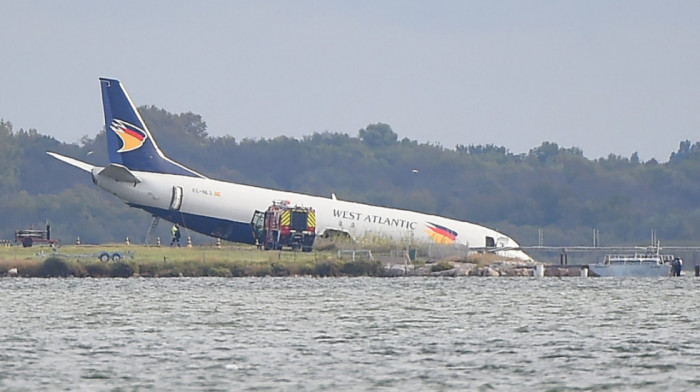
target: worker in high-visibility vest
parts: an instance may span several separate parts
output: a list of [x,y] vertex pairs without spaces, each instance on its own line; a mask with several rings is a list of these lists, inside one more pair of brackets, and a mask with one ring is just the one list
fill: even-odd
[[171,230],[172,238],[170,246],[173,246],[175,242],[177,242],[177,246],[180,247],[180,237],[181,237],[179,228],[177,223],[175,223],[172,228]]

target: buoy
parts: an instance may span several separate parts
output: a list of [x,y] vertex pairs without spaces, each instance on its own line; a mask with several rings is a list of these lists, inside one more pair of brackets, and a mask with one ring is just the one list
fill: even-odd
[[160,237],[157,237],[156,247],[157,245],[157,247],[161,247],[161,241]]
[[79,236],[78,238],[77,236],[76,245],[81,245],[81,241]]
[[131,244],[130,243],[129,237],[126,237],[126,239],[125,243],[127,246]]
[[589,277],[588,276],[588,272],[589,272],[588,268],[581,268],[580,275],[580,277],[585,278]]
[[191,236],[188,236],[187,242],[187,246],[188,248],[192,248],[192,245]]
[[221,246],[221,239],[219,238],[217,238],[217,245],[216,243],[217,248],[219,248],[220,250]]
[[18,275],[18,269],[16,268],[12,268],[8,270],[8,276],[9,276],[13,277]]

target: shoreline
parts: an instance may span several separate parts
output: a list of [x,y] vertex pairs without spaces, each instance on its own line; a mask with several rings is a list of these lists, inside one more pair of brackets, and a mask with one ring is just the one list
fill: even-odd
[[[428,276],[439,277],[536,277],[538,266],[544,263],[505,259],[492,254],[478,254],[467,257],[448,257],[437,260],[420,259],[410,262],[408,258],[388,256],[386,251],[377,250],[375,255],[366,250],[355,255],[355,251],[317,250],[310,252],[272,251],[262,251],[252,246],[231,246],[161,247],[142,245],[105,244],[101,245],[72,245],[54,248],[44,246],[24,248],[18,246],[0,247],[0,276],[37,278],[65,277],[116,278],[142,277],[149,278],[184,277],[285,277],[301,276],[322,277],[351,277],[364,276],[377,277]],[[584,277],[579,266],[561,266],[547,265],[541,272],[543,277]]]

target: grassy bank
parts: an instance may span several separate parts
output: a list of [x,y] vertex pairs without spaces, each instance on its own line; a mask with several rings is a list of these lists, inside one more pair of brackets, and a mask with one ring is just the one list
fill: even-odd
[[[384,270],[381,263],[368,260],[358,260],[354,261],[339,259],[336,253],[331,251],[321,252],[261,251],[252,246],[200,247],[187,248],[108,244],[97,246],[63,246],[56,251],[48,247],[0,247],[0,276],[8,275],[15,268],[17,276],[30,277],[129,277],[133,276],[152,277],[199,277],[206,276],[229,277],[258,276],[287,276],[304,275],[324,277],[329,276],[382,276]],[[104,258],[110,257],[109,261],[100,261],[100,256]]]

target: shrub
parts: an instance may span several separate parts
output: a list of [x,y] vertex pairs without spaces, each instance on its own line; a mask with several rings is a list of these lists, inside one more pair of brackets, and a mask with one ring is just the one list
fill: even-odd
[[288,267],[276,263],[272,263],[271,268],[271,275],[274,276],[279,277],[288,276],[290,275],[290,271]]
[[143,277],[154,277],[161,276],[159,266],[155,263],[140,262],[138,265],[139,275]]
[[262,277],[269,276],[272,274],[271,265],[248,265],[245,270],[244,276],[249,276]]
[[230,267],[230,271],[233,277],[242,277],[246,276],[246,271],[244,267],[239,264],[235,264]]
[[88,276],[95,277],[109,277],[111,274],[111,269],[109,265],[105,263],[101,262],[90,262],[85,264],[85,269]]
[[382,265],[380,262],[372,261],[353,261],[345,263],[341,266],[340,273],[351,276],[381,276],[384,270]]
[[225,267],[221,266],[217,267],[213,267],[209,268],[207,275],[207,276],[214,277],[231,277],[233,276],[231,270]]
[[50,257],[43,261],[43,264],[38,272],[39,276],[46,277],[66,277],[71,274],[71,270],[64,260],[57,257]]
[[85,265],[79,262],[68,262],[67,265],[71,271],[71,275],[75,277],[85,277],[89,276],[87,269]]
[[431,272],[438,272],[453,269],[454,267],[450,262],[446,261],[441,261],[431,266]]
[[340,274],[340,269],[337,261],[327,260],[326,261],[322,261],[316,264],[313,275],[322,277],[339,276]]
[[314,266],[311,264],[303,264],[298,267],[296,274],[301,275],[313,275],[314,273]]
[[112,273],[112,277],[130,277],[135,274],[135,269],[132,265],[128,263],[123,261],[114,262],[111,267]]

